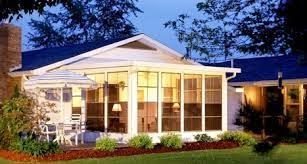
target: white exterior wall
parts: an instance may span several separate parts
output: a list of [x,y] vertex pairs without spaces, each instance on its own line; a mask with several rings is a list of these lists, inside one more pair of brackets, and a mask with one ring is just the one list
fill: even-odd
[[236,115],[239,111],[242,102],[242,98],[243,94],[238,92],[237,93],[234,87],[228,86],[228,100],[227,104],[228,108],[227,110],[228,120],[227,119],[228,125],[228,130],[238,130],[242,129],[238,126],[234,124],[235,118],[236,120]]

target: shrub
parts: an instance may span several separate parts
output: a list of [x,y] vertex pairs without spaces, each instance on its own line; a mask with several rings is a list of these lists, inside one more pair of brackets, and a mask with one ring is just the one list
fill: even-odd
[[273,149],[274,148],[274,144],[272,142],[268,141],[263,141],[261,142],[260,142],[254,145],[254,147],[253,151],[258,154],[261,155],[268,155]]
[[256,140],[250,135],[244,132],[236,131],[229,131],[227,132],[223,132],[225,133],[221,134],[218,136],[221,140],[226,141],[233,141],[238,143],[239,145],[243,146],[247,145],[248,146],[252,146],[256,144]]
[[16,140],[19,140],[21,133],[32,133],[34,132],[39,133],[39,126],[38,122],[47,120],[46,114],[49,109],[53,110],[54,104],[39,102],[30,95],[25,93],[19,93],[17,88],[15,88],[14,96],[8,100],[4,101],[1,112],[0,119],[0,148],[4,149],[8,149],[11,147],[11,143],[16,142]]
[[194,137],[197,142],[213,142],[214,140],[214,139],[206,134],[198,134]]
[[114,151],[118,145],[116,140],[109,137],[105,137],[101,139],[100,138],[97,142],[96,140],[96,144],[95,148],[96,150],[109,151]]
[[142,134],[131,138],[130,140],[129,138],[128,145],[132,147],[139,148],[152,149],[154,146],[152,142],[152,138],[150,137],[146,134]]
[[174,148],[177,149],[182,148],[183,143],[181,137],[178,135],[172,134],[168,134],[166,135],[165,135],[160,138],[161,144],[162,145],[166,147]]
[[284,143],[293,144],[297,143],[297,138],[295,137],[287,136],[283,136],[285,137],[281,137],[280,140],[280,141]]
[[44,156],[50,154],[58,153],[60,151],[59,146],[56,142],[38,141],[31,137],[29,137],[25,139],[20,139],[13,144],[12,143],[12,148],[17,151],[29,154],[30,155],[37,157],[40,156]]

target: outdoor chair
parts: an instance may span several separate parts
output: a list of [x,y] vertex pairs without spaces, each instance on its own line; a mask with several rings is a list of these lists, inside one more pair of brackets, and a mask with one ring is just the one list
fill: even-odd
[[56,135],[56,127],[51,125],[43,124],[41,125],[40,126],[40,133],[39,140],[41,140],[43,136],[46,136],[46,139],[49,143],[50,139],[50,135]]

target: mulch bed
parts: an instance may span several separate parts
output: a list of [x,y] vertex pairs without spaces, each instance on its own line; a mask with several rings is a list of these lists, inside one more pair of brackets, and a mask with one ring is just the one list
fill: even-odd
[[160,145],[156,145],[154,149],[141,149],[128,147],[124,148],[119,148],[112,152],[93,150],[75,150],[65,151],[61,153],[49,155],[42,157],[37,158],[30,156],[26,154],[9,151],[4,150],[0,150],[0,157],[10,160],[17,161],[49,161],[68,160],[72,160],[90,158],[102,158],[106,157],[127,156],[145,154],[163,153],[170,152],[174,152],[191,151],[195,150],[218,149],[226,149],[235,148],[239,146],[237,143],[225,141],[220,141],[216,142],[211,142],[209,143],[201,142],[185,143],[181,149],[175,149],[164,147]]

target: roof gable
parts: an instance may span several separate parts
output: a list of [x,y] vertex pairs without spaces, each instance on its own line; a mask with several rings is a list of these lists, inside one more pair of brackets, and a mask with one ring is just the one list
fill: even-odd
[[[148,49],[150,44],[153,49],[158,49],[162,51],[167,52],[173,56],[177,58],[181,58],[182,56],[181,54],[175,51],[143,34],[140,34],[132,36],[123,38],[115,39],[100,41],[91,42],[75,45],[61,46],[63,47],[46,48],[38,50],[30,51],[22,53],[22,68],[12,71],[14,72],[9,74],[12,76],[19,76],[25,71],[29,71],[33,73],[33,71],[38,72],[45,72],[52,69],[57,68],[64,65],[79,61],[102,52],[104,52],[113,48],[119,47],[124,45],[130,43],[128,47],[140,47],[144,49]],[[186,61],[184,62],[197,65],[201,64],[191,61]],[[143,44],[135,44],[135,41],[139,41]]]

